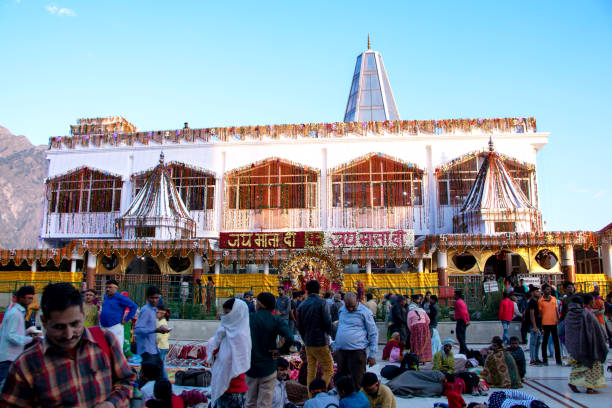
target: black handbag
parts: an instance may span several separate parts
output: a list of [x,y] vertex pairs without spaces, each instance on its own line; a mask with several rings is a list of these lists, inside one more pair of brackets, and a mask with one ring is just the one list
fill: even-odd
[[175,385],[181,386],[202,387],[206,387],[210,386],[211,380],[211,371],[204,369],[195,369],[197,370],[177,371],[175,375]]

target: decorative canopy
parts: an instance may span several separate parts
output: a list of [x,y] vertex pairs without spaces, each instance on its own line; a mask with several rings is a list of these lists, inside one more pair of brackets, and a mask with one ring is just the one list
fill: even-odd
[[471,233],[527,232],[542,231],[541,213],[529,200],[509,173],[502,159],[494,149],[492,140],[489,140],[489,152],[488,152],[459,214],[454,217],[454,227],[456,232]]
[[344,118],[344,122],[382,121],[399,120],[399,115],[381,55],[377,52],[370,49],[370,39],[368,35],[368,49],[358,56],[348,100]]
[[164,156],[161,152],[159,163],[151,172],[144,185],[122,217],[116,221],[123,239],[146,238],[163,239],[188,239],[193,237],[195,224],[178,193],[167,168],[164,163]]
[[460,212],[465,212],[484,209],[493,210],[536,209],[531,203],[509,173],[499,155],[494,149],[492,140],[489,141],[489,152],[479,171],[474,184],[471,189]]

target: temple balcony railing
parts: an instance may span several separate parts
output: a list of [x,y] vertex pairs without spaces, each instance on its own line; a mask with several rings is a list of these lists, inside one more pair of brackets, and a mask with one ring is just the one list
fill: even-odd
[[238,210],[225,208],[223,218],[223,230],[228,231],[249,231],[294,229],[298,230],[313,229],[317,229],[321,227],[320,216],[320,211],[318,208],[302,209],[268,209]]
[[332,230],[359,229],[418,229],[424,222],[424,206],[406,206],[404,207],[333,207],[329,210],[328,229]]
[[41,235],[42,238],[68,238],[91,237],[115,237],[115,220],[120,216],[120,212],[103,212],[81,213],[50,213],[46,212],[44,216]]

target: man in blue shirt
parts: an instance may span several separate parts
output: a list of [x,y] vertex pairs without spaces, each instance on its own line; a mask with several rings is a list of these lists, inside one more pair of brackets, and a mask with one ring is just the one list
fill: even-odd
[[375,356],[377,351],[378,343],[378,330],[371,312],[366,306],[358,302],[357,295],[353,292],[348,292],[345,296],[345,305],[339,311],[339,319],[337,332],[334,347],[336,351],[335,355],[338,368],[337,374],[353,377],[355,389],[360,389],[362,379],[366,369],[366,363],[372,366],[376,364]]
[[167,333],[171,330],[165,327],[161,327],[157,328],[157,306],[159,302],[161,291],[155,286],[148,286],[146,293],[148,303],[140,309],[138,319],[134,327],[134,334],[136,338],[137,352],[142,358],[142,362],[152,362],[156,364],[162,369],[162,373],[166,373],[163,369],[163,363],[159,355],[159,351],[156,340],[156,333]]
[[35,288],[32,286],[23,286],[16,293],[17,302],[13,306],[5,315],[2,324],[2,330],[0,340],[0,388],[6,377],[11,364],[23,351],[26,345],[30,344],[32,341],[36,342],[41,339],[38,337],[25,336],[25,317],[27,307],[33,302],[35,294]]
[[[112,332],[122,349],[124,344],[124,329],[123,325],[128,321],[133,319],[137,310],[137,305],[127,297],[118,293],[118,281],[111,279],[106,281],[106,294],[103,301],[100,317],[100,326]],[[124,317],[126,308],[130,308],[128,314]]]

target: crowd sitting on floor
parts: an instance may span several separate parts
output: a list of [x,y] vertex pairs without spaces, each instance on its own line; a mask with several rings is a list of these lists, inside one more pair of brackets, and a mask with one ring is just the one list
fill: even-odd
[[[455,313],[458,353],[453,353],[454,338],[441,339],[437,330],[439,311],[436,295],[386,295],[381,306],[387,309],[388,341],[382,350],[383,363],[376,361],[379,345],[379,330],[374,320],[379,306],[371,294],[360,291],[320,295],[319,281],[307,281],[304,292],[295,291],[290,297],[281,286],[277,296],[265,291],[254,297],[252,291],[223,302],[219,328],[207,342],[174,348],[169,345],[169,316],[158,288],[151,285],[146,292],[147,302],[139,308],[125,293],[119,293],[118,281],[106,281],[106,295],[100,307],[92,290],[81,292],[69,283],[49,284],[42,293],[39,320],[45,331],[44,336],[30,320],[27,310],[37,297],[33,286],[19,288],[3,320],[0,335],[0,377],[2,406],[17,407],[93,406],[98,408],[115,406],[244,408],[395,407],[397,397],[446,397],[435,406],[455,408],[472,407],[517,407],[542,408],[548,405],[519,390],[526,372],[526,358],[518,337],[508,337],[509,322],[517,318],[528,321],[530,366],[547,364],[548,339],[552,340],[557,364],[562,364],[562,350],[566,352],[572,368],[568,384],[575,393],[583,386],[589,394],[606,385],[603,370],[610,339],[605,328],[611,296],[604,302],[597,292],[577,295],[571,282],[564,285],[565,296],[558,301],[551,286],[523,288],[528,299],[518,308],[517,294],[505,289],[499,312],[503,335],[493,337],[490,347],[480,350],[468,349],[465,336],[471,320],[461,292],[455,292]],[[170,373],[172,365],[188,360],[190,370]],[[465,404],[464,394],[488,398],[487,402]]]

